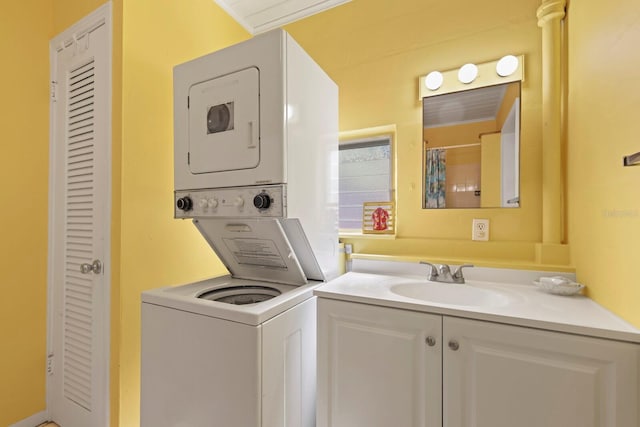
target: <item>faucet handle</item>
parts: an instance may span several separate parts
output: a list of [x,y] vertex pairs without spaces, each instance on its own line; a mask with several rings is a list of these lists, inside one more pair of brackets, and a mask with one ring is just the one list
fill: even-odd
[[446,276],[450,275],[451,273],[449,265],[445,264],[441,264],[439,267],[440,274]]
[[438,270],[437,266],[431,263],[424,261],[420,261],[420,264],[428,265],[430,268],[430,273],[428,281],[429,280],[435,280],[438,276]]
[[463,268],[471,267],[475,267],[474,266],[473,264],[463,264],[458,267],[455,271],[452,276],[456,283],[465,283],[464,277],[462,272]]

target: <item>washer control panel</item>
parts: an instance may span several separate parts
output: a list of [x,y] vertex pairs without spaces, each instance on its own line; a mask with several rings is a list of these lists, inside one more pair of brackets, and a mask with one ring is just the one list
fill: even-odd
[[275,186],[260,186],[227,188],[215,189],[187,190],[176,191],[174,195],[174,218],[238,217],[286,217],[286,194],[284,184]]

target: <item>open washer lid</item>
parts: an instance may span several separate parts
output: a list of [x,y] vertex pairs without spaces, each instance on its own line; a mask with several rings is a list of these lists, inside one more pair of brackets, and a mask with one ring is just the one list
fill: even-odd
[[233,277],[254,280],[297,285],[307,284],[307,279],[324,281],[324,277],[298,219],[267,218],[263,219],[219,218],[194,219],[194,224],[227,268]]

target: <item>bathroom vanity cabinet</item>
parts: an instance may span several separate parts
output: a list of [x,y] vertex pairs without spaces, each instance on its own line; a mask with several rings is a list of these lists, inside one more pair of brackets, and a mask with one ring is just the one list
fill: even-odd
[[[343,427],[436,426],[441,424],[442,344],[442,316],[318,298],[318,372],[317,427]],[[426,344],[427,337],[434,337],[433,347]]]
[[318,427],[387,427],[391,426],[416,427],[639,427],[640,344],[458,317],[318,297]]

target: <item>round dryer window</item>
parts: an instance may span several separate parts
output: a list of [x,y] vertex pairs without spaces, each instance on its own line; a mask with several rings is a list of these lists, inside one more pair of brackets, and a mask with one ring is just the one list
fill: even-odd
[[220,104],[209,107],[207,115],[207,133],[209,134],[222,132],[234,129],[234,118],[233,116],[234,102],[229,102],[224,104]]
[[253,304],[265,301],[280,295],[280,291],[274,288],[263,286],[239,286],[235,287],[229,287],[217,289],[202,293],[198,298],[214,301],[237,305],[242,305]]

